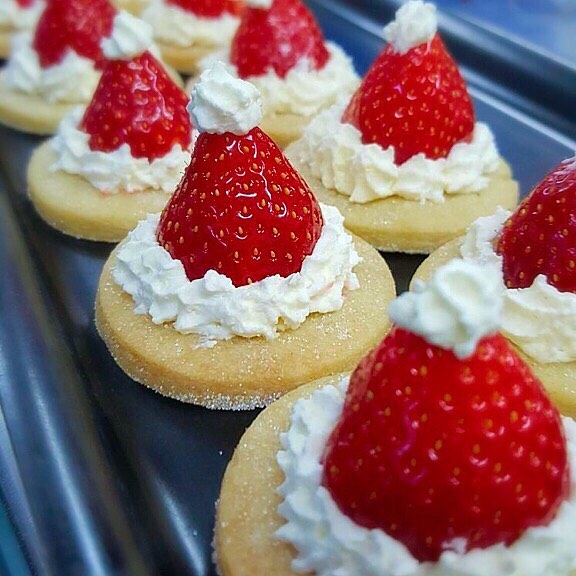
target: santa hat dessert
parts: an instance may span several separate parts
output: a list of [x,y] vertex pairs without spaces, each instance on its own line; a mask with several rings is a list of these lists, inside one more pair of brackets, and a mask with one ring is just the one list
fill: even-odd
[[[136,227],[111,255],[100,280],[96,305],[96,326],[118,364],[129,376],[162,394],[211,408],[244,409],[265,405],[291,389],[320,377],[349,369],[389,328],[384,312],[395,291],[389,268],[374,249],[345,232],[338,210],[319,205],[306,184],[270,138],[257,125],[262,117],[260,95],[254,85],[230,76],[221,63],[203,74],[195,87],[189,108],[198,136],[189,166],[161,215],[150,216]],[[362,319],[374,318],[368,325]]]
[[381,343],[363,359],[350,377],[332,378],[292,392],[264,411],[243,436],[224,476],[216,518],[215,556],[221,576],[260,574],[330,576],[573,576],[576,562],[576,423],[560,416],[539,381],[498,330],[502,301],[499,277],[492,269],[456,260],[438,271],[431,282],[399,297],[389,309],[396,325]]
[[498,204],[511,209],[517,202],[518,188],[508,167],[499,155],[489,128],[475,119],[473,104],[457,65],[448,53],[437,31],[436,9],[433,4],[411,0],[398,9],[395,20],[384,31],[388,44],[378,56],[350,101],[340,103],[319,115],[308,127],[300,139],[286,153],[305,176],[320,199],[338,207],[345,217],[347,227],[381,250],[414,253],[428,253],[446,241],[463,233],[468,225],[477,217],[492,213]]
[[447,244],[431,254],[415,274],[419,278],[427,278],[450,258],[462,258],[467,261],[483,263],[494,268],[501,279],[504,302],[502,321],[502,331],[541,380],[563,413],[574,418],[576,413],[576,225],[574,218],[576,211],[576,156],[565,160],[551,170],[524,200],[513,213],[500,209],[490,216],[480,218],[471,225],[465,235]]
[[193,73],[197,71],[200,60],[212,53],[228,47],[240,21],[240,15],[243,9],[242,0],[150,0],[149,5],[142,14],[142,18],[149,22],[154,28],[156,41],[166,62],[183,73]]
[[21,34],[14,37],[12,54],[0,76],[0,122],[23,131],[41,134],[53,133],[60,119],[75,105],[89,101],[97,85],[105,60],[100,44],[102,39],[111,33],[115,10],[107,0],[46,0],[46,6],[33,33]]
[[5,58],[10,54],[11,44],[11,35],[28,30],[33,28],[44,6],[44,0],[3,0],[0,4],[0,58]]
[[106,61],[98,86],[88,107],[77,107],[62,120],[54,137],[36,150],[28,167],[28,181],[30,197],[41,216],[54,227],[75,237],[104,241],[120,241],[147,213],[161,210],[169,198],[189,160],[193,137],[191,123],[186,109],[188,98],[181,88],[170,78],[163,66],[149,51],[152,45],[152,30],[148,24],[123,11],[115,16],[111,35],[101,42]]
[[[225,59],[232,73],[254,84],[262,94],[264,108],[263,129],[283,148],[290,142],[299,137],[304,126],[320,111],[331,106],[341,96],[350,95],[356,88],[359,81],[350,59],[338,45],[326,41],[314,16],[301,0],[247,0],[240,26],[233,39],[229,54],[217,56]],[[210,66],[212,60],[207,58],[205,65]]]

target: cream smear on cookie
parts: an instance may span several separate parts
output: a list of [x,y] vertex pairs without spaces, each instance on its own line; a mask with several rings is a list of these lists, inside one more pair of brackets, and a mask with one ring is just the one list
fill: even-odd
[[190,151],[194,144],[188,149],[184,149],[179,145],[174,146],[170,152],[164,156],[150,161],[145,158],[133,158],[129,145],[125,144],[111,152],[93,151],[89,145],[90,136],[79,128],[85,111],[84,107],[77,107],[59,123],[57,134],[49,141],[58,158],[49,169],[53,171],[62,170],[68,173],[82,176],[93,186],[105,194],[130,193],[152,190],[157,190],[171,195],[181,178],[184,170],[190,159]]
[[33,27],[37,20],[43,7],[43,2],[37,0],[28,8],[23,8],[14,0],[2,0],[0,3],[0,29],[8,28],[12,30],[28,30]]
[[[571,362],[576,360],[576,294],[559,291],[548,283],[545,275],[538,275],[528,288],[509,289],[504,287],[504,308],[502,320],[502,330],[505,335],[529,356],[542,363],[561,362]],[[502,278],[502,257],[494,251],[494,242],[510,212],[499,208],[494,215],[477,219],[470,227],[460,251],[463,258],[494,266]]]
[[[332,105],[342,96],[351,95],[358,86],[360,81],[355,71],[351,60],[339,46],[328,41],[326,45],[330,55],[325,67],[315,70],[308,59],[302,59],[282,79],[272,69],[262,76],[251,76],[245,79],[257,87],[262,96],[265,115],[284,114],[293,114],[306,117],[311,116]],[[216,60],[224,61],[229,72],[237,76],[237,70],[230,62],[229,53],[221,52],[201,60],[200,68],[204,70],[211,68]]]
[[346,292],[360,287],[353,269],[361,260],[354,247],[352,237],[343,229],[343,218],[336,208],[321,205],[324,223],[321,234],[312,253],[304,259],[301,270],[286,277],[275,275],[245,286],[235,287],[229,278],[210,269],[203,278],[191,281],[187,278],[181,262],[173,258],[155,239],[160,215],[150,215],[133,230],[118,251],[113,272],[115,282],[134,299],[136,314],[148,314],[154,323],[172,322],[175,329],[184,334],[191,333],[200,335],[201,346],[208,347],[214,346],[218,340],[226,340],[235,336],[275,338],[280,331],[297,328],[313,312],[327,313],[342,308]]
[[326,488],[321,485],[322,471],[321,458],[328,438],[341,414],[349,379],[344,376],[338,386],[327,386],[315,392],[311,397],[299,400],[293,408],[289,430],[281,436],[282,449],[277,456],[277,461],[286,478],[278,491],[284,499],[278,510],[286,522],[277,532],[277,536],[293,545],[297,552],[292,562],[292,569],[298,573],[312,572],[319,576],[461,576],[569,576],[576,567],[574,552],[576,548],[576,423],[567,417],[562,419],[567,440],[572,482],[570,499],[563,503],[553,521],[546,527],[529,528],[512,546],[497,545],[484,549],[476,549],[463,554],[456,549],[445,551],[437,562],[420,562],[412,556],[405,546],[378,529],[369,529],[359,526],[342,513]]
[[219,47],[229,45],[235,33],[240,21],[238,17],[230,14],[224,14],[218,18],[209,18],[196,15],[177,6],[168,5],[162,0],[153,0],[141,15],[142,19],[153,25],[156,40],[162,43],[183,48],[198,45]]

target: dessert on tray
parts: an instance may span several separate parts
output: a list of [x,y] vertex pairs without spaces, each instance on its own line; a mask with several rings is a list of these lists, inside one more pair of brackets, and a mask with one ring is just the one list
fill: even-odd
[[233,39],[229,53],[207,58],[202,65],[210,66],[214,59],[224,59],[232,73],[256,85],[262,94],[264,109],[263,128],[282,148],[300,136],[305,125],[320,111],[333,105],[339,97],[351,95],[360,82],[351,60],[340,47],[331,42],[326,42],[319,26],[310,10],[299,0],[248,0],[239,28]]
[[502,330],[534,372],[542,381],[562,412],[576,418],[576,226],[573,219],[576,209],[576,157],[564,161],[548,173],[513,213],[500,209],[493,215],[479,219],[471,225],[465,236],[452,241],[431,254],[416,272],[415,279],[426,279],[439,266],[451,258],[458,258],[485,263],[495,268],[501,277],[505,303],[502,321]]
[[33,28],[44,6],[44,0],[3,0],[0,4],[0,58],[5,58],[10,54],[11,38],[13,34],[29,30]]
[[497,331],[502,298],[498,274],[475,264],[456,260],[437,272],[429,284],[395,300],[389,312],[396,325],[382,343],[362,360],[351,377],[330,378],[293,391],[266,409],[242,437],[225,474],[217,509],[214,546],[220,576],[246,576],[254,574],[330,576],[574,576],[576,566],[576,424],[569,418],[562,418],[527,365]]
[[390,327],[385,311],[395,291],[388,267],[376,251],[344,230],[341,216],[335,208],[321,205],[275,144],[257,125],[262,116],[260,97],[255,86],[229,75],[222,64],[203,74],[193,93],[189,109],[199,133],[191,160],[178,187],[161,215],[148,216],[109,257],[100,280],[96,305],[96,323],[100,333],[120,367],[134,379],[167,396],[213,408],[246,409],[265,405],[289,390],[323,376],[350,370],[364,353],[377,343]]
[[56,135],[35,151],[28,168],[28,184],[31,200],[42,217],[54,227],[75,237],[105,241],[120,241],[148,213],[161,211],[178,182],[190,158],[193,136],[190,119],[186,109],[188,97],[168,75],[163,66],[149,51],[152,45],[152,31],[150,25],[123,11],[115,16],[111,37],[103,40],[102,45],[106,61],[99,84],[88,107],[77,107],[61,121]]
[[151,23],[154,27],[156,40],[166,62],[183,73],[193,73],[197,71],[200,60],[212,53],[228,46],[238,26],[243,6],[241,0],[150,0],[149,5],[142,13],[142,18]]
[[89,102],[97,85],[105,60],[100,44],[102,39],[111,33],[115,10],[107,0],[50,0],[40,18],[34,32],[16,35],[13,40],[13,50],[6,66],[0,74],[0,123],[28,132],[43,134],[53,133],[60,119],[75,105]]
[[388,44],[378,56],[350,101],[342,100],[333,107],[319,114],[308,126],[300,139],[287,149],[287,155],[304,176],[320,200],[338,207],[343,214],[348,228],[381,250],[426,254],[450,239],[462,234],[473,219],[493,212],[497,205],[512,208],[517,202],[518,188],[505,161],[498,154],[491,131],[484,123],[476,122],[471,98],[456,64],[448,53],[437,31],[435,6],[418,0],[410,0],[398,10],[395,20],[384,29]]

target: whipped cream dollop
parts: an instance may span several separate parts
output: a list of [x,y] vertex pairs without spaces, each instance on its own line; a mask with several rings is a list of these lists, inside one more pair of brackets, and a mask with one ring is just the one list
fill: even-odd
[[483,549],[475,549],[463,554],[452,550],[445,551],[436,562],[419,562],[404,545],[378,529],[368,529],[358,525],[342,513],[328,491],[321,483],[323,470],[321,462],[324,447],[341,414],[349,378],[344,376],[338,386],[327,386],[315,392],[311,397],[299,400],[293,408],[289,430],[281,436],[282,449],[277,455],[277,461],[285,476],[285,480],[278,490],[283,500],[277,511],[287,521],[276,533],[279,538],[293,545],[298,553],[292,562],[293,571],[300,573],[313,573],[319,576],[453,576],[570,576],[576,565],[576,423],[568,418],[563,418],[571,476],[570,498],[562,503],[556,516],[548,526],[531,528],[510,546],[496,545]]
[[30,94],[38,95],[49,102],[70,103],[82,103],[90,100],[97,86],[101,73],[96,69],[92,60],[80,56],[72,50],[67,51],[62,61],[55,65],[46,68],[42,68],[37,54],[32,45],[32,36],[29,32],[13,35],[11,56],[3,72],[6,85],[15,90]]
[[428,43],[432,41],[437,30],[436,6],[430,3],[426,3],[421,0],[412,0],[402,5],[400,9],[396,12],[395,19],[384,28],[384,36],[387,42],[392,45],[395,51],[403,55],[412,48],[424,43]]
[[229,132],[239,135],[246,134],[262,121],[262,104],[259,90],[252,84],[231,75],[222,62],[216,62],[212,68],[202,73],[199,80],[193,87],[190,102],[187,107],[193,124],[199,131],[220,134]]
[[504,293],[504,307],[501,322],[501,331],[527,355],[542,363],[563,362],[571,362],[576,360],[576,294],[569,292],[561,292],[548,283],[545,275],[537,275],[530,287],[511,289],[505,287],[502,278],[502,257],[494,251],[494,242],[510,212],[500,208],[494,215],[480,218],[473,223],[469,229],[460,250],[463,258],[467,261],[474,261],[491,265],[500,276]]
[[423,337],[427,341],[445,349],[453,351],[458,358],[465,358],[473,354],[480,339],[498,331],[503,304],[501,276],[496,269],[469,261],[455,259],[438,269],[428,283],[416,280],[411,291],[403,294],[394,300],[389,307],[389,316],[395,324]]
[[490,176],[499,166],[500,160],[491,130],[484,123],[476,122],[470,142],[461,142],[454,145],[446,158],[432,160],[419,153],[400,165],[396,165],[394,147],[383,148],[376,143],[364,144],[359,129],[341,121],[347,102],[342,101],[329,109],[321,112],[305,129],[301,138],[288,147],[287,154],[296,166],[304,169],[322,182],[324,186],[349,197],[350,202],[365,203],[392,196],[423,202],[429,201],[443,203],[446,194],[466,194],[479,193],[487,186]]
[[101,43],[103,53],[105,57],[111,60],[129,60],[143,53],[153,46],[153,29],[151,25],[125,11],[119,11],[114,18],[111,36],[103,39]]
[[178,6],[168,4],[161,0],[153,0],[140,17],[153,26],[155,39],[161,43],[184,48],[196,45],[214,47],[221,47],[229,45],[239,25],[239,18],[231,14],[224,14],[218,18],[211,18],[199,16]]
[[[312,116],[336,103],[341,96],[350,96],[361,83],[350,58],[339,46],[328,41],[326,45],[330,57],[323,68],[315,70],[309,59],[303,58],[281,79],[272,68],[261,76],[252,76],[245,78],[261,91],[265,115],[284,114],[293,114],[303,116]],[[237,75],[237,68],[230,63],[230,52],[224,51],[207,57],[200,62],[200,69],[208,69],[216,59],[223,61],[232,74]]]
[[95,151],[90,148],[89,143],[90,136],[79,128],[85,112],[85,107],[76,107],[72,112],[64,117],[60,123],[56,134],[49,142],[56,153],[57,159],[50,167],[51,171],[63,170],[68,173],[82,176],[93,186],[105,194],[130,193],[152,190],[158,190],[168,194],[172,193],[181,179],[182,174],[190,159],[191,144],[189,149],[184,149],[179,145],[174,146],[170,152],[164,156],[150,161],[145,158],[134,158],[128,144],[124,144],[119,148],[110,152]]
[[203,278],[191,281],[186,276],[183,265],[158,244],[156,237],[159,215],[149,216],[132,231],[117,253],[113,274],[116,282],[122,289],[133,297],[137,314],[149,314],[154,323],[174,322],[174,328],[182,333],[194,333],[200,336],[202,346],[208,347],[235,336],[248,337],[263,336],[271,340],[280,331],[297,328],[313,312],[327,313],[342,308],[346,293],[359,287],[358,279],[353,269],[361,260],[354,247],[352,237],[343,229],[343,218],[335,207],[321,205],[324,222],[321,234],[311,254],[304,259],[301,270],[286,277],[275,275],[248,285],[235,287],[229,278],[213,270],[208,271]]
[[33,28],[43,8],[44,3],[40,0],[36,0],[29,8],[22,8],[16,0],[2,0],[0,3],[0,29],[21,30],[29,30]]

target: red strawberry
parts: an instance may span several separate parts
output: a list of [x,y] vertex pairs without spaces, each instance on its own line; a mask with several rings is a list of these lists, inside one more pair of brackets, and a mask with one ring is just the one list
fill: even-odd
[[82,129],[90,135],[89,143],[92,150],[108,152],[118,149],[124,143],[128,144],[134,157],[152,160],[166,155],[178,143],[185,149],[190,146],[192,129],[190,119],[186,109],[188,98],[166,73],[163,67],[148,51],[129,60],[114,60],[107,63],[96,91],[82,121]]
[[210,18],[217,18],[225,14],[239,15],[244,5],[238,0],[166,0],[166,4],[177,6],[198,16]]
[[47,5],[38,23],[34,39],[34,48],[38,53],[41,66],[48,67],[57,64],[62,61],[68,49],[72,49],[79,55],[94,61],[98,69],[102,69],[105,61],[100,45],[102,38],[109,36],[116,11],[107,0],[48,0]]
[[471,136],[475,121],[473,106],[464,81],[455,63],[447,51],[440,37],[436,34],[430,43],[424,43],[412,48],[404,54],[397,53],[392,45],[388,45],[374,62],[344,113],[342,121],[354,125],[362,133],[362,140],[365,144],[376,143],[384,148],[394,146],[396,163],[401,164],[418,153],[423,153],[427,158],[436,159],[447,156],[454,144]]
[[501,254],[503,259],[503,274],[506,285],[511,288],[522,288],[530,286],[537,275],[544,274],[551,285],[564,292],[576,292],[576,157],[564,161],[549,172],[506,222],[497,242],[497,252]]
[[162,214],[158,231],[158,241],[173,257],[182,261],[188,278],[192,280],[203,277],[208,270],[214,270],[229,277],[235,286],[241,286],[277,274],[285,277],[300,270],[304,258],[311,253],[321,233],[322,217],[318,203],[307,185],[290,164],[274,142],[256,126],[245,135],[201,133],[196,142],[191,163],[177,189]]
[[35,0],[17,0],[17,4],[22,8],[25,9],[29,8],[34,4]]
[[236,67],[241,78],[263,75],[271,68],[281,79],[303,58],[309,59],[314,69],[321,69],[326,63],[329,56],[320,27],[312,14],[300,0],[274,0],[271,9],[249,8],[245,10],[240,26],[232,42],[230,59],[232,64]]
[[569,492],[569,472],[564,435],[559,415],[544,392],[542,386],[500,334],[483,338],[471,357],[459,361],[452,352],[438,348],[403,328],[395,328],[383,342],[362,361],[352,376],[341,419],[330,437],[325,450],[323,482],[342,511],[361,526],[381,529],[405,545],[419,561],[435,561],[454,539],[462,539],[464,549],[484,548],[497,543],[512,544],[528,527],[548,524]]

